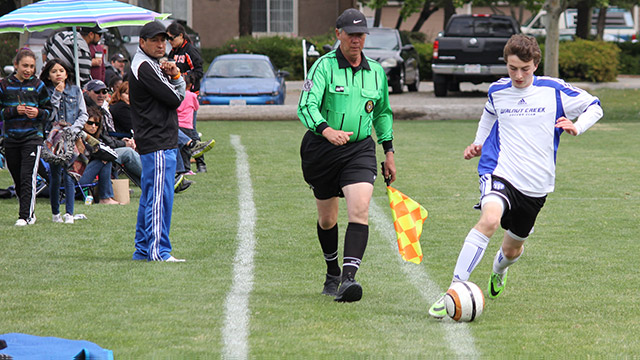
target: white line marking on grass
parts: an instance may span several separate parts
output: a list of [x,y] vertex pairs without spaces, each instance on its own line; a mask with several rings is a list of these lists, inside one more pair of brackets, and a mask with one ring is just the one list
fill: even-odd
[[[406,276],[426,301],[429,306],[438,299],[442,292],[436,283],[431,280],[424,267],[403,260],[398,252],[397,237],[391,216],[386,215],[376,202],[374,198],[370,205],[370,218],[377,232],[381,234],[384,239],[386,239],[391,246],[392,251],[397,255],[398,263]],[[475,347],[473,338],[466,323],[455,323],[454,320],[444,319],[440,322],[445,330],[445,340],[450,348],[455,354],[457,358],[478,358],[479,354]],[[428,321],[427,316],[428,307],[424,311],[425,321]]]
[[223,339],[223,358],[230,359],[247,359],[249,352],[248,340],[250,315],[249,310],[249,299],[253,284],[253,278],[255,238],[254,230],[256,221],[256,211],[253,199],[253,191],[247,154],[238,135],[230,135],[230,141],[236,153],[236,173],[238,184],[238,200],[239,204],[237,240],[238,246],[234,260],[232,286],[227,296],[225,310],[225,322],[222,335]]

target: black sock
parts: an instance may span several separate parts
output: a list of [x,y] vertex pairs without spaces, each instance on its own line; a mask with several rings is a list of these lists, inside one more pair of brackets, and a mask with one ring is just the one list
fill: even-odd
[[327,273],[334,276],[340,276],[340,268],[338,262],[338,227],[337,223],[333,228],[325,230],[321,228],[319,224],[317,224],[317,232],[320,243],[324,256],[325,261],[327,266]]
[[343,263],[342,280],[345,281],[349,277],[354,278],[362,260],[367,245],[369,229],[368,230],[368,225],[349,222],[345,235],[344,256]]

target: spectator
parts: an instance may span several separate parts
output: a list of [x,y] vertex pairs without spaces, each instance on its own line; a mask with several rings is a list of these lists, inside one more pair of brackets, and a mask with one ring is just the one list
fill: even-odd
[[112,115],[116,134],[117,137],[132,137],[132,132],[131,111],[129,97],[129,85],[128,81],[124,81],[113,93],[109,104],[109,111]]
[[[84,87],[91,79],[91,70],[92,60],[91,51],[88,44],[96,44],[100,41],[101,37],[108,30],[96,26],[91,28],[85,27],[81,27],[79,31],[81,36],[77,37],[78,57],[80,84]],[[73,69],[75,64],[74,53],[73,49],[74,45],[74,37],[72,31],[62,31],[55,34],[48,39],[44,46],[44,50],[47,60],[58,58],[64,61]]]
[[89,46],[91,57],[91,77],[98,80],[105,81],[105,72],[106,68],[104,62],[105,49],[104,49],[103,45],[95,43],[97,44],[89,44]]
[[135,141],[128,137],[118,138],[116,132],[112,115],[109,110],[106,102],[107,90],[106,85],[101,80],[92,80],[85,87],[85,91],[84,95],[87,108],[97,107],[103,115],[103,128],[100,139],[117,153],[119,157],[114,161],[123,166],[134,182],[138,184],[142,171],[142,165],[139,154],[135,151],[136,147]]
[[106,66],[105,71],[105,78],[104,80],[107,85],[115,91],[115,87],[112,86],[112,82],[114,78],[118,78],[123,82],[125,78],[125,69],[127,61],[126,57],[120,53],[117,53],[112,56],[111,57],[109,62]]
[[[193,142],[197,142],[201,140],[196,129],[193,126],[194,122],[192,121],[195,114],[199,108],[199,105],[196,94],[188,90],[186,90],[185,98],[177,110],[180,130],[188,136]],[[180,150],[185,169],[190,169],[191,150],[189,146],[182,146]],[[204,161],[204,155],[195,157],[198,172],[206,172],[206,164]],[[192,80],[192,76],[188,74],[184,74],[185,81],[187,89],[189,89]]]
[[[89,184],[94,182],[97,175],[98,181],[99,204],[121,204],[113,198],[114,195],[111,180],[111,175],[112,165],[111,158],[102,156],[95,145],[91,145],[89,141],[84,141],[79,150],[81,154],[87,158],[88,162],[81,175],[80,179],[78,180],[80,184]],[[103,116],[99,109],[95,107],[91,107],[87,109],[89,118],[84,127],[84,132],[89,135],[94,139],[99,139],[103,130]]]
[[[51,101],[53,108],[53,122],[66,127],[65,131],[70,131],[76,139],[84,127],[88,117],[82,92],[72,81],[71,69],[60,59],[52,59],[45,64],[40,77],[48,89],[51,96]],[[67,169],[70,164],[66,163],[49,162],[50,168],[49,182],[50,198],[52,213],[52,221],[58,223],[63,222],[69,224],[74,224],[74,216],[75,184]],[[65,198],[65,213],[63,218],[60,214],[60,190],[61,176],[64,180]]]
[[36,220],[35,213],[35,185],[43,140],[44,128],[52,113],[52,108],[49,95],[44,83],[34,76],[36,59],[34,53],[30,50],[25,48],[18,51],[14,61],[15,72],[0,82],[0,101],[1,117],[3,121],[3,132],[5,153],[7,165],[15,184],[16,194],[19,200],[19,219],[15,222],[16,227],[34,224]]
[[199,92],[200,82],[203,76],[203,61],[199,51],[192,43],[183,26],[177,22],[174,22],[167,27],[168,40],[172,47],[172,49],[169,53],[168,58],[175,60],[176,64],[181,72],[181,73],[191,75],[193,78],[192,86],[190,90],[196,94]]
[[169,236],[173,204],[176,168],[178,151],[178,122],[176,109],[180,106],[185,94],[185,83],[178,68],[174,62],[166,62],[160,64],[159,59],[164,56],[166,49],[166,41],[168,37],[165,27],[159,22],[155,21],[144,24],[139,35],[139,47],[132,61],[130,82],[130,95],[135,139],[142,158],[143,166],[140,201],[135,236],[135,249],[132,259],[137,260],[180,262],[186,261],[171,255],[172,248]]

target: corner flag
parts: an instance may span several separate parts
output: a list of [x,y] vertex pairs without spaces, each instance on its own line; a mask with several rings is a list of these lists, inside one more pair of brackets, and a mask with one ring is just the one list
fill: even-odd
[[387,193],[389,198],[395,230],[396,229],[399,252],[404,260],[413,262],[417,264],[421,263],[423,256],[419,241],[422,231],[423,223],[428,216],[427,210],[418,203],[405,195],[391,186],[387,186]]

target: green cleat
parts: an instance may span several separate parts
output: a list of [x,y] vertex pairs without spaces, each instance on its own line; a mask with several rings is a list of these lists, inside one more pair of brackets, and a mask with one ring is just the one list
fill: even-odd
[[445,297],[445,294],[443,293],[439,300],[436,301],[431,307],[428,312],[430,316],[437,319],[441,319],[445,317],[447,314],[444,301]]
[[488,297],[491,299],[495,299],[500,296],[504,289],[506,285],[507,276],[507,272],[503,274],[493,273],[492,274],[489,281],[488,288]]

